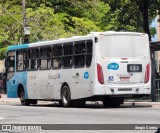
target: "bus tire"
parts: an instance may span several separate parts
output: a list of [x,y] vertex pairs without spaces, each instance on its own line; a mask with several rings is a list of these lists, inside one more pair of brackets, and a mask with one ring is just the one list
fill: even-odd
[[21,105],[25,106],[29,106],[30,105],[30,101],[26,99],[25,98],[25,94],[24,89],[21,89],[20,93],[20,97],[19,95],[20,99]]
[[61,92],[61,96],[62,106],[65,107],[70,107],[71,105],[71,95],[69,87],[66,85],[65,84],[62,88]]

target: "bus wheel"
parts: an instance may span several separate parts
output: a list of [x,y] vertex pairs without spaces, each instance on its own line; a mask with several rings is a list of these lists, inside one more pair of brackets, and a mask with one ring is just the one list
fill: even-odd
[[29,100],[26,100],[25,98],[25,94],[24,90],[21,90],[20,95],[20,99],[21,105],[27,106],[31,105],[30,104]]
[[71,106],[71,96],[69,88],[67,85],[64,85],[61,92],[61,99],[63,107],[67,107]]

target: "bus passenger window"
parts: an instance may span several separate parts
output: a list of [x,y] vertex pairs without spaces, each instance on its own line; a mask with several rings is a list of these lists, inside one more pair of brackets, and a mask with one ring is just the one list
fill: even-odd
[[46,68],[51,68],[51,58],[48,58],[47,61],[48,64],[47,65],[48,67]]
[[63,57],[63,66],[66,67],[72,67],[72,56],[67,56],[69,57]]
[[36,60],[31,60],[30,63],[31,63],[30,66],[31,70],[37,69],[36,64]]
[[51,48],[49,47],[45,47],[47,48],[41,48],[40,51],[40,57],[44,58],[51,57]]
[[29,67],[29,60],[25,60],[24,63],[24,70],[27,70]]
[[87,41],[86,45],[87,49],[87,53],[92,53],[92,49],[93,45],[92,47],[92,41]]
[[37,69],[41,69],[41,60],[39,58],[37,61]]
[[24,70],[28,70],[29,68],[29,57],[28,56],[29,52],[28,51],[30,50],[25,50],[23,51],[24,61],[24,65],[23,63],[24,67]]
[[47,69],[47,63],[48,65],[47,60],[48,59],[41,59],[41,64],[40,62],[41,66],[40,68],[43,69]]
[[86,50],[85,45],[85,41],[78,41],[80,42],[75,42],[74,48],[75,52],[74,55],[74,66],[77,67],[84,67],[85,65],[85,54]]
[[64,44],[63,48],[64,50],[64,55],[73,55],[73,45],[72,44],[66,45],[68,44]]
[[53,59],[53,68],[57,69],[55,68],[61,68],[61,58],[55,58],[57,59]]
[[31,70],[37,70],[37,63],[38,53],[38,49],[29,49],[27,52],[27,59],[25,61],[25,69],[28,70],[26,69]]
[[51,52],[51,45],[50,47],[48,46],[46,47],[41,47],[40,50],[40,57],[38,63],[38,68],[43,69],[50,69],[51,67],[51,55],[52,57]]
[[89,67],[91,65],[92,57],[93,45],[92,40],[87,40],[86,45],[86,50],[87,48],[86,53],[86,66]]
[[55,57],[59,56],[62,56],[62,46],[54,46],[53,49],[53,56],[57,56]]
[[74,60],[75,64],[74,62],[75,67],[83,67],[84,65],[84,61],[85,63],[84,59],[84,55],[78,55],[74,57]]
[[17,71],[23,71],[23,51],[21,50],[22,51],[17,51],[17,56],[16,67]]
[[16,62],[17,66],[17,70],[19,71],[22,71],[23,69],[23,61],[18,61]]
[[61,68],[62,64],[62,44],[57,45],[59,46],[53,46],[53,50],[52,48],[53,52],[52,65],[53,69],[57,69]]
[[32,56],[33,59],[37,59],[38,57],[38,49],[33,49],[32,52],[33,53]]
[[79,42],[75,42],[75,54],[81,54],[85,53],[85,41],[81,41]]
[[86,66],[90,66],[91,64],[92,55],[86,55]]
[[63,64],[64,68],[67,67],[72,67],[73,62],[72,64],[73,58],[73,43],[67,43],[63,45],[63,49],[64,53],[63,58]]

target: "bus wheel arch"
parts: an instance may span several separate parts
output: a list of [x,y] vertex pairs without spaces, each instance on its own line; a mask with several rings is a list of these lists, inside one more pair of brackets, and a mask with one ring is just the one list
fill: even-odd
[[29,106],[30,104],[29,100],[27,99],[25,99],[25,92],[24,88],[22,84],[20,84],[19,83],[18,88],[17,94],[20,99],[21,105]]
[[72,103],[71,98],[71,94],[70,89],[67,83],[63,83],[61,89],[61,94],[60,92],[61,96],[61,103],[63,107],[67,107],[71,106],[71,101]]

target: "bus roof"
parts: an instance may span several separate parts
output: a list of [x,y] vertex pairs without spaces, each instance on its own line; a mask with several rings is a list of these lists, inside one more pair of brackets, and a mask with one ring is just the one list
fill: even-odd
[[59,44],[75,41],[79,41],[83,40],[92,39],[96,36],[92,35],[88,35],[90,36],[76,36],[68,38],[62,38],[55,40],[46,41],[34,42],[36,43],[23,44],[19,45],[9,46],[7,50],[10,51],[14,50],[25,49],[33,47],[45,46],[55,44]]
[[137,36],[146,35],[145,33],[131,32],[119,32],[111,31],[108,31],[104,32],[90,32],[90,34],[83,36],[75,36],[68,38],[60,38],[56,40],[44,41],[37,42],[33,43],[25,44],[10,46],[9,46],[7,50],[9,51],[13,50],[26,49],[32,47],[47,46],[47,45],[58,44],[65,43],[73,41],[77,41],[89,39],[92,39],[97,36],[97,37],[101,35],[105,35],[109,36],[116,35],[127,35],[132,36],[130,35]]

